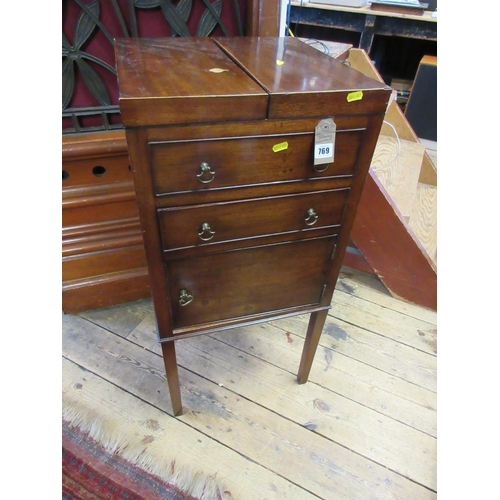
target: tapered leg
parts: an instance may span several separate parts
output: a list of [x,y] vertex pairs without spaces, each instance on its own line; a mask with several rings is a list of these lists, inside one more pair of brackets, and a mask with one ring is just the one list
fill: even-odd
[[312,364],[327,315],[328,309],[311,314],[305,341],[297,377],[299,384],[307,382]]
[[172,407],[174,416],[182,415],[182,404],[176,356],[174,341],[166,342],[161,343],[165,368],[170,394]]

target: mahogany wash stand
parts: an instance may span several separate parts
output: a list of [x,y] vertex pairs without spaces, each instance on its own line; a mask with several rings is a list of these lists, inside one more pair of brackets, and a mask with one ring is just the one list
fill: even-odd
[[261,38],[257,37],[215,38],[177,37],[154,39],[118,39],[115,46],[121,110],[135,186],[157,324],[174,415],[183,413],[174,342],[180,339],[310,312],[310,319],[297,377],[300,384],[306,382],[330,305],[357,208],[392,89],[326,55],[295,38]]

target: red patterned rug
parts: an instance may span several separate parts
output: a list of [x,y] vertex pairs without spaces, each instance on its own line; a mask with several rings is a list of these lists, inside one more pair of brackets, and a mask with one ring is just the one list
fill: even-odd
[[62,431],[62,500],[199,500],[192,496],[185,494],[176,487],[167,483],[144,471],[114,454],[109,453],[93,439],[63,421]]

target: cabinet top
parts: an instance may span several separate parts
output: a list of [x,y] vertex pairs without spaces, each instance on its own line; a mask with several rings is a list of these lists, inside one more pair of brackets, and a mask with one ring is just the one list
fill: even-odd
[[115,47],[122,120],[125,126],[165,125],[191,123],[327,116],[350,114],[376,114],[385,112],[391,89],[378,81],[368,77],[295,38],[255,37],[223,37],[217,38],[197,37],[150,39],[116,39]]

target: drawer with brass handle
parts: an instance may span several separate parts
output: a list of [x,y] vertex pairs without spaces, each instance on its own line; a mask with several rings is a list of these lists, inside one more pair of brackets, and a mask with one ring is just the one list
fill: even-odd
[[163,142],[149,144],[151,160],[154,191],[158,195],[247,186],[280,182],[288,182],[325,177],[352,176],[363,136],[363,128],[338,132],[336,137],[334,163],[315,166],[313,161],[314,147],[314,136],[313,132],[284,135],[262,136]]
[[255,199],[158,209],[158,215],[164,251],[168,253],[174,250],[192,247],[214,247],[226,242],[239,240],[240,246],[256,245],[255,238],[264,238],[280,234],[287,240],[300,239],[317,236],[318,230],[329,229],[328,234],[335,234],[342,221],[345,205],[350,189],[342,189]]

